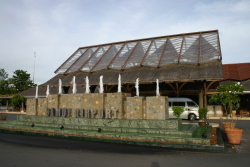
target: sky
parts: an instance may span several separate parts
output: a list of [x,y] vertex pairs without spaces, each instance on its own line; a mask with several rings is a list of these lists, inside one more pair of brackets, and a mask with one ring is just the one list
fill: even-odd
[[56,75],[54,71],[63,63],[80,47],[102,44],[121,41],[161,36],[193,32],[213,30],[219,30],[220,41],[222,52],[222,64],[243,63],[250,62],[250,51],[249,47],[250,35],[250,0],[143,0],[38,0],[0,0],[0,69],[4,68],[11,78],[15,70],[23,70],[31,74],[31,78],[36,84],[40,84],[44,83]]

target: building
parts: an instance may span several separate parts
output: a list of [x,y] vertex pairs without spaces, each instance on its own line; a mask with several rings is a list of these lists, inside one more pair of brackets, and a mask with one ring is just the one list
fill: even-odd
[[[99,77],[103,75],[104,92],[117,92],[118,76],[121,75],[122,88],[122,92],[131,93],[135,96],[135,82],[138,77],[140,81],[140,96],[155,96],[156,92],[156,79],[159,79],[160,94],[163,96],[182,96],[189,97],[196,101],[201,106],[207,106],[207,94],[214,92],[215,88],[219,85],[217,81],[222,80],[223,78],[222,58],[218,30],[206,31],[157,37],[125,41],[91,46],[81,47],[76,50],[55,72],[57,75],[45,83],[39,86],[38,96],[42,98],[46,96],[47,85],[49,84],[50,94],[58,94],[59,78],[62,82],[63,93],[67,94],[72,92],[72,86],[71,82],[74,75],[76,79],[77,93],[85,93],[85,79],[88,75],[91,93],[98,92],[99,84]],[[34,97],[35,93],[35,87],[20,93],[27,97]]]

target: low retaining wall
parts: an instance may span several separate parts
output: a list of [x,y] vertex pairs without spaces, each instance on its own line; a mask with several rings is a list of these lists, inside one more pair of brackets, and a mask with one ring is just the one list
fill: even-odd
[[56,117],[38,116],[18,115],[17,118],[18,121],[37,123],[35,122],[50,124],[59,124],[63,125],[67,124],[67,125],[88,126],[94,126],[99,127],[97,126],[104,127],[118,127],[137,128],[147,128],[168,129],[178,129],[179,125],[181,124],[181,120],[179,119],[158,120],[139,120],[119,119],[103,119],[83,118],[72,118]]

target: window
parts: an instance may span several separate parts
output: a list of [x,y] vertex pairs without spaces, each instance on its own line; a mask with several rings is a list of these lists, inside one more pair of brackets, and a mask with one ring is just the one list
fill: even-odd
[[173,106],[181,106],[185,107],[185,102],[173,102]]
[[187,102],[187,105],[190,107],[196,107],[197,105],[193,102]]

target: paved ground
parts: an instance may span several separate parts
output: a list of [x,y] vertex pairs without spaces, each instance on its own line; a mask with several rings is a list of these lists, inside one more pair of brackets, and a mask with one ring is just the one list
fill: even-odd
[[[176,167],[181,166],[189,167],[200,166],[218,167],[225,166],[249,166],[250,148],[250,122],[249,120],[242,120],[237,122],[237,127],[243,129],[243,136],[241,145],[235,146],[226,144],[224,152],[207,152],[161,148],[136,146],[85,141],[71,140],[48,137],[7,134],[0,133],[0,167],[9,167],[13,166],[20,167],[44,167],[57,166],[64,167],[72,166],[76,167],[80,166],[93,167],[117,166],[122,167],[128,166],[132,167],[134,166],[153,167],[172,166]],[[219,119],[207,120],[211,123],[220,123]],[[15,119],[16,115],[10,115],[7,119]]]

